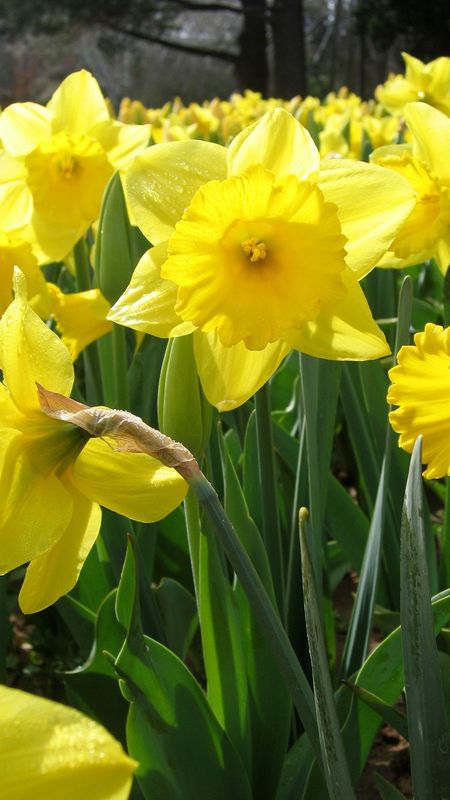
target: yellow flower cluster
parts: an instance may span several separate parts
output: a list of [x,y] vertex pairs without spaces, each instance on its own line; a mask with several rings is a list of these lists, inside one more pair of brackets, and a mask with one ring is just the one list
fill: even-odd
[[[406,81],[421,78],[421,102],[407,103],[400,119],[344,90],[325,99],[264,100],[257,92],[185,107],[179,99],[161,109],[147,109],[138,102],[124,101],[116,121],[94,77],[84,70],[67,76],[45,107],[33,102],[11,104],[0,114],[0,201],[2,209],[0,244],[0,348],[1,460],[0,568],[5,571],[30,561],[21,596],[22,607],[29,612],[46,606],[72,587],[100,528],[100,504],[140,521],[163,517],[182,500],[186,486],[177,475],[138,453],[113,453],[103,441],[89,441],[67,422],[46,419],[39,405],[36,383],[69,396],[73,382],[72,361],[85,346],[117,324],[162,338],[191,337],[198,376],[208,401],[222,411],[236,408],[263,386],[292,348],[325,359],[375,359],[390,353],[384,334],[374,320],[358,281],[377,266],[403,266],[434,258],[444,273],[450,261],[450,119],[446,116],[450,58],[423,65],[408,56]],[[65,294],[62,286],[46,282],[41,267],[64,260],[70,270],[70,253],[79,241],[92,245],[106,185],[114,174],[119,174],[125,195],[118,228],[126,215],[143,234],[131,279],[112,309],[93,281],[87,290]],[[45,323],[55,319],[63,341]],[[12,300],[13,266],[19,266]],[[94,247],[104,247],[101,229]],[[49,521],[45,508],[54,509]]]

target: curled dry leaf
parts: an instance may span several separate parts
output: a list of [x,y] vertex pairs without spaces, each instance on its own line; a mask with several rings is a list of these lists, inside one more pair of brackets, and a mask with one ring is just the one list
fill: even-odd
[[127,411],[111,409],[104,407],[91,407],[58,393],[48,390],[36,383],[41,410],[48,416],[80,427],[92,437],[104,438],[110,440],[117,451],[145,453],[161,461],[164,465],[176,469],[188,482],[201,471],[193,455],[181,444],[144,423],[140,418]]

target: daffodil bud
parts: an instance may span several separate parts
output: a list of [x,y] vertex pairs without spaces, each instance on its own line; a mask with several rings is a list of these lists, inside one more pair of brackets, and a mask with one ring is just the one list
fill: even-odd
[[132,274],[140,258],[149,247],[149,243],[140,230],[130,224],[124,195],[119,174],[117,172],[111,179],[105,191],[103,199],[95,248],[95,266],[96,282],[102,293],[112,305],[121,296],[130,282]]
[[191,334],[180,337],[169,339],[162,366],[158,394],[158,418],[160,431],[186,446],[191,453],[198,457],[203,451],[208,441],[211,427],[212,408],[204,396],[198,376],[193,349],[193,340]]

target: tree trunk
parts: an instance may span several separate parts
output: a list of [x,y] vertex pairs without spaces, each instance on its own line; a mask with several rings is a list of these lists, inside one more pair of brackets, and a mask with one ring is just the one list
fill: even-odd
[[298,94],[305,96],[308,90],[307,81],[303,7],[303,0],[274,0],[271,16],[271,27],[273,51],[273,95],[281,97],[290,98]]
[[238,40],[240,52],[235,64],[235,68],[237,83],[237,88],[241,91],[248,89],[260,92],[267,96],[268,85],[267,45],[266,15],[266,0],[242,0],[242,6],[244,13],[244,21],[242,30]]

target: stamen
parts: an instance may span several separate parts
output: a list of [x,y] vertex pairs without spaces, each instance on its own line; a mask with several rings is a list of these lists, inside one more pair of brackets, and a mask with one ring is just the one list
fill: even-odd
[[251,262],[256,262],[263,259],[267,256],[267,249],[265,243],[258,240],[254,237],[248,239],[241,243],[242,248],[244,253],[249,256]]

